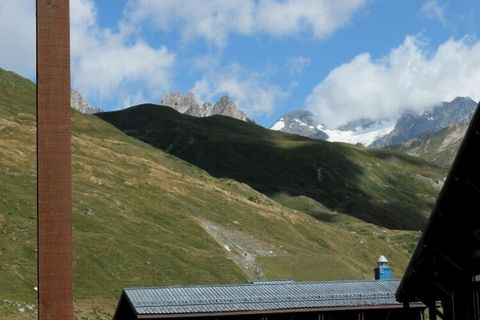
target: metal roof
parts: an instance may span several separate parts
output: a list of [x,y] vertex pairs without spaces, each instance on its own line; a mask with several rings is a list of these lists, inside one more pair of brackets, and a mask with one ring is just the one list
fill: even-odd
[[166,314],[181,314],[227,312],[258,311],[307,308],[320,308],[395,305],[399,305],[395,299],[395,293],[399,284],[399,280],[390,280],[384,281],[372,280],[354,281],[297,282],[289,281],[258,282],[249,284],[231,285],[188,286],[170,287],[136,288],[124,288],[124,294],[134,309],[137,315]]

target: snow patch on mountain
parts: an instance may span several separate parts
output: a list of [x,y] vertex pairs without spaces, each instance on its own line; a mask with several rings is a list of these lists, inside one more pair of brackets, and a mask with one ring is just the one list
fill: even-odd
[[285,123],[283,118],[280,118],[271,128],[271,130],[279,131],[283,129],[285,127]]
[[304,126],[309,126],[307,124],[298,119],[294,119],[294,121],[298,123],[299,125]]
[[351,130],[339,130],[337,129],[333,130],[322,128],[321,130],[326,133],[328,137],[327,141],[334,142],[342,142],[346,143],[355,144],[360,143],[366,146],[370,145],[374,141],[379,138],[389,133],[395,128],[396,120],[391,119],[389,120],[378,121],[369,126],[365,127],[359,126]]
[[316,128],[316,126],[320,123],[320,119],[315,115],[308,111],[304,110],[295,110],[286,114],[277,120],[270,128],[272,130],[280,131],[312,138],[322,140],[326,140],[328,137],[323,131]]
[[321,119],[317,116],[308,111],[300,110],[295,110],[281,117],[272,125],[270,129],[304,136],[316,139],[325,140],[333,142],[343,142],[353,144],[360,143],[367,146],[380,137],[385,135],[391,132],[395,126],[396,120],[392,119],[385,119],[376,121],[365,119],[360,119],[336,128],[328,128],[325,124],[321,123]]

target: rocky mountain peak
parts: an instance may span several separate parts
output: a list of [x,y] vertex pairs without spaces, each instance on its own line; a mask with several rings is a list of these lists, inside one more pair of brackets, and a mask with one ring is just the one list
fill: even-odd
[[328,136],[322,129],[323,127],[321,123],[320,118],[307,110],[294,110],[284,115],[275,122],[271,129],[299,135],[322,140],[327,140]]
[[465,104],[477,103],[469,97],[468,96],[466,97],[457,97],[452,100],[451,103],[456,104],[458,103]]
[[238,119],[243,121],[247,121],[247,115],[237,107],[230,97],[226,96],[222,96],[213,106],[211,102],[204,102],[201,106],[192,92],[189,92],[184,95],[175,91],[174,93],[168,93],[161,99],[160,104],[171,107],[181,113],[197,117],[206,117],[214,115],[222,115]]
[[202,106],[198,105],[189,106],[191,107],[184,112],[184,113],[192,116],[199,117],[206,117],[211,115],[212,113],[212,107],[210,103],[206,102],[201,105]]
[[230,97],[225,95],[221,97],[217,103],[218,104],[226,105],[230,104],[234,104]]
[[97,113],[102,111],[101,109],[93,107],[79,92],[75,90],[71,90],[71,107],[76,110],[82,113],[89,114]]
[[222,96],[213,107],[212,114],[216,114],[221,115],[232,117],[243,121],[247,121],[247,115],[237,107],[230,97],[226,96]]
[[188,92],[184,95],[178,92],[173,92],[167,94],[161,99],[160,104],[168,106],[173,108],[181,113],[186,113],[187,110],[192,109],[196,109],[200,107],[200,106],[195,96],[192,92]]

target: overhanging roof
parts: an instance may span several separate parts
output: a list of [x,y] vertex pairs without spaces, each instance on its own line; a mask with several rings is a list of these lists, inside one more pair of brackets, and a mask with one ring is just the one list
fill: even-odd
[[399,284],[399,280],[380,281],[376,280],[363,280],[359,281],[294,282],[290,281],[259,282],[250,284],[167,287],[143,288],[130,288],[124,289],[122,296],[124,303],[128,302],[138,316],[145,315],[156,315],[210,313],[228,313],[256,311],[260,312],[269,311],[304,309],[359,309],[363,307],[402,307],[395,299],[395,292]]
[[421,300],[425,303],[432,303],[443,299],[447,296],[461,283],[472,284],[472,258],[475,250],[480,250],[480,214],[479,210],[480,190],[480,113],[478,105],[474,115],[446,180],[437,200],[427,225],[418,244],[397,292],[397,299],[402,302],[417,301]]

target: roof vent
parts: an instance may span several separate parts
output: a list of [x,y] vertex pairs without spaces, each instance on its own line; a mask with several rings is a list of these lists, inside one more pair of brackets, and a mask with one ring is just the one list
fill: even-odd
[[388,263],[388,261],[384,255],[382,255],[378,258],[378,262],[379,264],[382,263]]
[[384,255],[381,255],[378,259],[377,263],[377,267],[373,270],[375,270],[375,279],[378,280],[391,280],[392,278],[392,270],[388,263],[388,261]]

